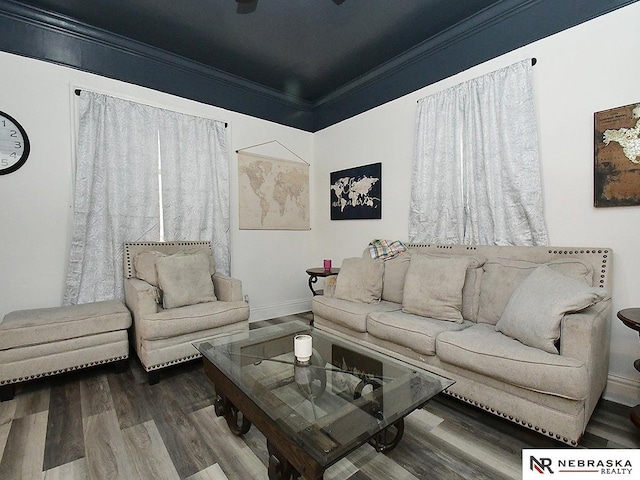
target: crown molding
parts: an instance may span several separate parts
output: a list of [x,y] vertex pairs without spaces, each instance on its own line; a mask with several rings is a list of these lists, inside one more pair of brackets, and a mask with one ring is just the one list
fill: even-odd
[[607,2],[596,0],[582,0],[577,10],[575,2],[558,2],[554,0],[507,0],[491,6],[429,39],[314,102],[314,132],[322,129],[449,77],[508,52],[636,2],[637,0],[614,0]]
[[[293,96],[131,39],[84,24],[68,17],[6,0],[0,3],[0,50],[42,60],[139,85],[302,129],[309,130],[313,106],[311,102]],[[155,83],[151,77],[158,77]],[[174,80],[170,85],[167,79]],[[177,80],[184,81],[182,85]]]

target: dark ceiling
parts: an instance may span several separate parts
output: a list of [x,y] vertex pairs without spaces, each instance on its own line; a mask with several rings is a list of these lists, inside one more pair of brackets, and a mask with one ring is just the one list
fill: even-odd
[[53,62],[148,87],[311,131],[320,129],[534,41],[636,1],[632,0],[256,0],[11,0],[0,0],[0,50]]
[[[307,0],[261,0],[255,1],[215,0],[29,0],[24,3],[67,16],[89,25],[124,36],[308,101],[314,102],[425,40],[471,17],[499,0]],[[251,12],[242,14],[243,9]]]

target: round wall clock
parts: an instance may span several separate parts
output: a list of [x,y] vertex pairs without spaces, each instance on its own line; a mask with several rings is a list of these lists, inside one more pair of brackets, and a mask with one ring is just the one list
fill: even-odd
[[7,174],[13,172],[22,166],[27,160],[30,150],[30,145],[28,137],[23,127],[13,118],[0,110],[0,175]]

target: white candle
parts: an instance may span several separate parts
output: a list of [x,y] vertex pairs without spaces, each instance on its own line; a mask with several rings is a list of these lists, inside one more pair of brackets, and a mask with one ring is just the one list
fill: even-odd
[[309,335],[296,335],[294,338],[294,353],[297,360],[301,362],[307,362],[311,358],[312,352],[312,337]]

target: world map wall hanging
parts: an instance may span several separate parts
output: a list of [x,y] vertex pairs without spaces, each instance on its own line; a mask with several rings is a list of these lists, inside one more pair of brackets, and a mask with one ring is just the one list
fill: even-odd
[[640,205],[640,103],[638,103],[594,113],[595,146],[594,189],[594,207],[608,207]]
[[305,162],[300,162],[239,151],[238,158],[239,229],[244,230],[310,230],[309,201],[309,165]]
[[359,219],[382,219],[382,193],[381,162],[368,165],[346,169],[330,173],[331,193],[331,220]]

